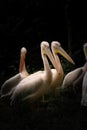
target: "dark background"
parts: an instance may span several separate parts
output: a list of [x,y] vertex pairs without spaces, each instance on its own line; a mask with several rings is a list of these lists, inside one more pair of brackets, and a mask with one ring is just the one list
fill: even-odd
[[[43,1],[39,0],[10,0],[6,1],[2,0],[0,2],[0,85],[6,80],[17,73],[18,73],[19,62],[20,52],[21,47],[25,46],[27,49],[26,64],[27,70],[31,73],[44,67],[43,66],[40,51],[40,45],[41,41],[45,40],[50,43],[54,40],[59,41],[64,49],[68,52],[75,62],[76,63],[75,68],[79,67],[84,65],[85,61],[83,50],[83,45],[87,40],[87,5],[85,1],[73,0],[52,0],[54,1],[46,0]],[[67,91],[59,95],[58,99],[54,99],[45,106],[43,107],[38,107],[39,109],[35,112],[30,114],[28,111],[20,112],[17,113],[6,104],[0,101],[0,123],[1,130],[16,129],[23,129],[25,130],[30,129],[35,130],[41,128],[50,130],[61,129],[82,129],[87,128],[87,112],[85,107],[81,108],[80,104],[81,92],[76,95],[71,91]]]
[[58,40],[61,44],[64,49],[68,52],[70,52],[70,54],[74,60],[76,64],[76,67],[81,66],[83,65],[85,61],[83,51],[83,45],[87,40],[87,31],[86,8],[86,4],[84,1],[66,0],[56,0],[52,1],[28,0],[12,0],[4,1],[1,0],[0,3],[0,55],[0,71],[1,73],[5,71],[10,75],[9,72],[14,72],[12,67],[9,66],[15,65],[14,66],[16,70],[18,68],[20,49],[23,45],[24,46],[26,47],[28,51],[26,60],[26,64],[30,66],[30,70],[32,73],[32,68],[40,69],[39,66],[42,67],[42,60],[40,54],[40,45],[41,41],[45,40],[49,42],[49,43],[54,40]]

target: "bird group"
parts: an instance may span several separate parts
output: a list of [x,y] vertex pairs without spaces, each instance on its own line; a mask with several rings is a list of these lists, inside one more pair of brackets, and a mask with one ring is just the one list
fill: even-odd
[[[49,93],[50,89],[55,96],[55,94],[56,88],[61,85],[62,90],[63,89],[69,86],[73,86],[74,87],[80,83],[80,82],[84,83],[82,85],[83,92],[82,93],[82,98],[81,103],[82,105],[87,104],[86,92],[87,84],[86,80],[87,74],[86,72],[87,68],[87,63],[82,67],[72,71],[73,72],[69,72],[64,78],[64,73],[60,60],[58,56],[58,53],[64,57],[66,59],[73,64],[75,64],[71,57],[69,56],[61,46],[61,44],[57,41],[55,41],[51,42],[51,48],[47,41],[42,41],[40,45],[41,49],[41,55],[43,63],[44,69],[36,72],[32,74],[29,74],[26,69],[25,63],[25,59],[27,51],[25,47],[21,48],[20,61],[19,69],[19,73],[4,82],[4,83],[1,87],[1,98],[9,96],[10,98],[10,104],[11,106],[19,104],[26,103],[33,104],[45,95]],[[85,44],[84,47],[84,51],[86,59],[87,61],[87,44]],[[54,68],[51,68],[48,61],[47,57],[48,57],[52,64]]]

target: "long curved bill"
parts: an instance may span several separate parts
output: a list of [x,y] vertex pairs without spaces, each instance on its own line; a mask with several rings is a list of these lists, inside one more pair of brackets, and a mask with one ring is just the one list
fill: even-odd
[[59,47],[58,50],[59,55],[60,54],[71,63],[74,64],[76,63],[73,61],[73,60],[66,52],[62,47]]

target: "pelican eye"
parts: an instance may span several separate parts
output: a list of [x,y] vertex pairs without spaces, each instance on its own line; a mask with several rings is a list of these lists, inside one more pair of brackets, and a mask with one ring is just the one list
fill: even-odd
[[46,47],[44,48],[49,48],[49,44],[46,43],[44,46]]

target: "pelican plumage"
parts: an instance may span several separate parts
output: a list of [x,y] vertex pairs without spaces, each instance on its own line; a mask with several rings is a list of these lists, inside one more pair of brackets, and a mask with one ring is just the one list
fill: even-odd
[[[73,70],[67,74],[66,75],[64,78],[62,86],[62,89],[69,87],[72,87],[74,90],[75,91],[75,87],[80,85],[81,87],[82,85],[82,83],[84,75],[87,69],[87,63],[86,63],[81,67],[77,68],[74,70]],[[83,46],[83,52],[84,50],[85,57],[87,57],[86,53],[87,49],[86,51],[85,48],[86,45]],[[75,92],[75,93],[76,93],[77,92]]]
[[23,79],[29,75],[29,74],[26,69],[25,64],[25,60],[27,51],[25,47],[22,47],[20,53],[20,60],[19,69],[19,73],[5,81],[1,87],[1,97],[3,97],[10,94],[10,93],[17,84]]
[[55,66],[56,66],[55,63],[55,61],[52,54],[50,50],[49,43],[45,41],[42,41],[41,44],[41,54],[44,66],[44,70],[43,71],[39,71],[34,73],[30,75],[26,78],[21,81],[16,87],[11,97],[11,105],[13,105],[20,102],[24,101],[28,99],[28,102],[31,103],[35,101],[39,98],[43,96],[45,95],[43,94],[46,94],[50,88],[50,87],[52,80],[52,72],[50,68],[49,63],[47,59],[47,55],[48,57],[52,62],[54,65]]
[[53,54],[56,64],[55,68],[53,74],[54,72],[53,77],[51,87],[54,94],[57,94],[55,93],[56,87],[57,87],[61,85],[63,80],[64,74],[64,73],[60,60],[58,56],[58,53],[64,57],[66,59],[73,64],[75,64],[71,57],[69,56],[61,46],[61,45],[58,41],[55,41],[51,42],[51,49],[53,53]]
[[83,106],[87,106],[87,43],[85,43],[84,46],[84,50],[86,61],[85,66],[86,70],[83,78],[82,87],[82,92],[81,105]]
[[[44,96],[44,93],[45,95],[52,86],[53,88],[53,81],[55,84],[56,79],[55,81],[56,77],[57,79],[58,80],[57,76],[59,75],[57,74],[59,74],[56,69],[50,69],[50,68],[46,55],[47,55],[55,68],[57,68],[57,65],[55,61],[53,56],[50,51],[49,44],[48,42],[43,41],[41,44],[41,53],[44,66],[44,71],[39,71],[33,74],[32,74],[26,78],[21,81],[16,87],[11,97],[11,105],[15,104],[15,102],[18,103],[16,102],[24,101],[28,100],[28,102],[32,103],[32,102],[37,100],[40,97]],[[71,62],[73,63],[73,61],[68,55],[69,54],[65,54],[68,56],[64,56],[69,58],[66,58]],[[57,52],[61,52],[59,51],[57,51],[58,47],[57,48],[57,49],[55,49],[56,54]],[[59,80],[58,82],[57,80],[57,84],[58,84]],[[54,45],[53,47],[55,48]],[[54,49],[53,50],[54,52]]]
[[81,105],[83,106],[87,106],[87,70],[86,72],[83,79],[82,86],[82,92]]

